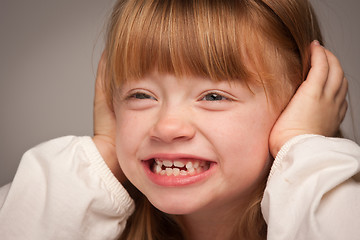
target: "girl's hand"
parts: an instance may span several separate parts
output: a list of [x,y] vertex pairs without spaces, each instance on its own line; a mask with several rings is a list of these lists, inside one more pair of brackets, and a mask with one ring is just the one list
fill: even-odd
[[116,154],[115,143],[115,131],[116,133],[115,117],[114,113],[107,104],[106,97],[103,90],[103,82],[105,77],[106,59],[105,55],[103,54],[100,59],[98,67],[95,87],[94,110],[94,135],[93,140],[101,155],[108,166],[117,179],[121,182],[124,182],[126,179],[119,165]]
[[327,136],[333,136],[338,132],[340,124],[344,118],[347,108],[346,96],[347,92],[348,84],[341,66],[337,58],[329,51],[324,48],[315,40],[311,45],[311,67],[307,79],[301,85],[275,124],[270,135],[269,142],[270,150],[273,157],[275,157],[283,144],[291,138],[303,134],[317,134]]

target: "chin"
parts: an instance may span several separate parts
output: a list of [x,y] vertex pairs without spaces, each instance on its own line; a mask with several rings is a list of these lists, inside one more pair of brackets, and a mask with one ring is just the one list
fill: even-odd
[[185,215],[190,214],[198,210],[198,208],[192,204],[190,205],[184,204],[177,202],[169,202],[166,204],[159,204],[155,202],[152,202],[150,201],[152,205],[162,212],[173,215]]
[[[184,215],[193,213],[204,207],[202,202],[197,201],[194,199],[194,195],[188,196],[181,191],[177,191],[179,192],[174,194],[174,191],[169,191],[173,193],[170,193],[160,194],[156,196],[147,196],[148,199],[152,205],[161,211],[168,214],[180,215]],[[171,189],[174,190],[176,189]]]

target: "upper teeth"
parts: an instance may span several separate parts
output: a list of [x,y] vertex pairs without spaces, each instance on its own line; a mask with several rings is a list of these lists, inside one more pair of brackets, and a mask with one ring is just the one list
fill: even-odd
[[168,160],[165,160],[161,163],[166,167],[172,167],[173,166],[173,162]]
[[185,164],[183,162],[179,161],[174,161],[173,165],[176,167],[177,167],[181,168],[185,166]]
[[[169,176],[173,175],[175,176],[182,175],[184,176],[189,174],[191,175],[202,172],[210,168],[210,164],[204,161],[181,161],[177,160],[159,159],[155,159],[155,163],[153,168],[154,172],[161,175],[165,175],[165,174]],[[184,168],[185,166],[186,170],[185,169],[181,169],[179,168]]]

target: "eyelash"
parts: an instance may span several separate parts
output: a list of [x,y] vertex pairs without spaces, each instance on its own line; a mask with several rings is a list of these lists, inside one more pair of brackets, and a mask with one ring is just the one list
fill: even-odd
[[[209,92],[205,94],[200,98],[200,101],[225,101],[223,100],[228,101],[232,101],[232,99],[223,95],[218,92]],[[207,97],[212,97],[212,99],[207,99]],[[222,99],[217,99],[220,97]]]
[[132,99],[139,100],[158,100],[149,94],[142,92],[134,92],[136,93],[131,93],[130,95],[125,98],[128,100]]

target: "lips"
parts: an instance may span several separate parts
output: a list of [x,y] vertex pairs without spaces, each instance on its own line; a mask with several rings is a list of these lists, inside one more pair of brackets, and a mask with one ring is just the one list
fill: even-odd
[[151,180],[157,184],[167,186],[173,186],[184,185],[194,183],[199,181],[207,177],[212,171],[211,170],[216,163],[208,160],[193,156],[161,154],[149,157],[148,159],[143,161],[144,166],[147,174]]

